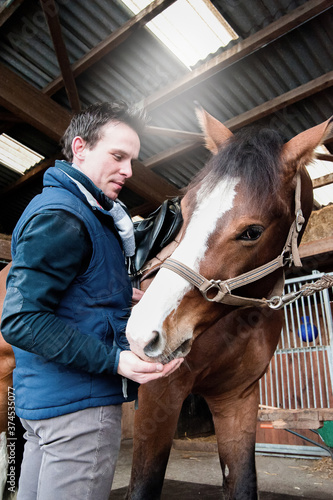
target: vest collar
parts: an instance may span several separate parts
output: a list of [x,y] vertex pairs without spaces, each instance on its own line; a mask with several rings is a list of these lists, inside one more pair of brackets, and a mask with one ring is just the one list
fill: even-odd
[[108,211],[113,207],[113,201],[109,198],[82,172],[78,168],[67,162],[58,160],[55,163],[55,167],[58,168],[71,177],[81,183],[84,187],[93,197],[100,204],[102,208]]

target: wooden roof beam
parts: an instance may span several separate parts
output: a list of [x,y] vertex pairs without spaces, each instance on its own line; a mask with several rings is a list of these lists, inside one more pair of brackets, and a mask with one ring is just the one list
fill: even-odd
[[11,261],[11,241],[9,237],[5,235],[0,234],[0,261],[4,261],[9,262]]
[[[176,1],[177,0],[155,0],[146,7],[122,26],[116,30],[108,37],[91,50],[80,59],[70,66],[75,78],[123,42],[138,29],[142,27]],[[64,83],[62,76],[59,76],[45,87],[42,92],[48,95],[52,95],[63,87]]]
[[203,144],[203,140],[199,141],[185,141],[179,144],[161,152],[149,158],[142,163],[146,168],[151,169],[156,167],[167,162],[171,161],[175,158],[192,151],[198,147]]
[[316,156],[316,159],[324,161],[329,161],[333,162],[333,154],[316,153],[315,158]]
[[333,71],[331,71],[313,80],[264,103],[254,108],[253,109],[227,121],[224,124],[232,130],[235,130],[259,120],[304,99],[331,87],[333,84]]
[[36,166],[32,168],[25,174],[9,185],[4,187],[0,192],[0,198],[2,199],[5,197],[11,196],[24,185],[25,186],[30,182],[36,180],[36,178],[40,176],[44,173],[46,169],[53,165],[56,160],[61,158],[60,154],[44,160]]
[[139,216],[141,217],[145,217],[147,216],[155,210],[158,206],[157,204],[153,204],[150,202],[146,202],[141,205],[133,208],[129,210],[131,217]]
[[71,108],[74,112],[80,111],[81,107],[80,101],[76,85],[74,76],[72,72],[67,50],[63,38],[57,10],[54,0],[40,0],[41,5],[48,25],[53,44],[63,80],[68,98]]
[[7,111],[0,111],[0,134],[9,132],[13,126],[17,123],[23,123],[22,119]]
[[31,125],[54,140],[59,141],[68,125],[72,115],[64,108],[49,97],[43,94],[35,87],[23,79],[4,65],[0,63],[0,105],[16,115],[25,122]]
[[312,180],[313,187],[314,189],[317,188],[325,186],[329,184],[333,183],[333,173],[329,173],[331,174],[328,174]]
[[149,202],[160,205],[164,200],[180,195],[180,190],[179,190],[160,176],[146,167],[146,166],[138,160],[134,161],[132,166],[133,176],[129,179],[126,180],[126,187],[135,192]]
[[[147,168],[140,162],[136,160],[133,164],[133,177],[126,181],[126,187],[130,189],[148,201],[150,205],[156,207],[161,204],[164,200],[171,197],[177,196],[181,193],[177,188],[170,184],[161,177]],[[34,168],[30,169],[27,173],[9,186],[7,186],[0,191],[1,200],[2,198],[11,195],[20,188],[44,173],[46,169],[53,165],[56,159],[60,159],[60,154],[48,159],[46,159]]]
[[[32,126],[39,130],[58,142],[62,136],[70,121],[72,115],[48,96],[44,95],[37,89],[0,63],[0,105],[4,107]],[[175,187],[163,179],[158,175],[148,169],[138,162],[133,167],[133,177],[127,181],[127,185],[130,189],[142,196],[149,201],[159,204],[168,197],[176,196],[179,192]],[[34,169],[21,178],[20,186],[33,175]],[[6,191],[7,194],[16,187],[12,185]],[[40,167],[35,168],[40,172]],[[15,93],[11,90],[15,88]]]
[[15,123],[19,123],[23,121],[17,116],[7,111],[0,111],[0,121],[7,122]]
[[[268,116],[314,94],[333,86],[333,70],[320,77],[283,94],[252,109],[228,120],[223,124],[233,131],[234,131]],[[178,145],[168,149],[144,161],[144,164],[150,168],[153,168],[174,158],[197,148],[202,145],[202,134],[195,134],[192,141],[185,141]],[[324,143],[328,143],[332,141],[332,133],[325,139]],[[191,132],[185,133],[191,138]],[[179,131],[174,131],[176,138]],[[160,132],[163,133],[163,128]]]
[[314,17],[320,14],[332,6],[332,0],[310,0],[305,3],[266,27],[233,46],[233,47],[218,55],[186,75],[173,84],[152,94],[143,101],[143,107],[148,111],[157,107],[172,99],[182,93],[207,79],[259,49],[274,41]]
[[193,132],[189,132],[180,130],[166,128],[153,126],[145,126],[145,134],[166,137],[170,137],[179,139],[186,140],[201,142],[204,140],[204,135],[200,133]]
[[3,5],[1,5],[0,10],[0,27],[4,25],[6,21],[10,18],[20,5],[22,4],[24,0],[14,0],[10,2],[8,1],[3,2]]

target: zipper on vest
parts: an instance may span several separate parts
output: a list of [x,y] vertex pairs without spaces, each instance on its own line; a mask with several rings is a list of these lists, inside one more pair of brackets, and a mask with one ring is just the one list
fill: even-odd
[[123,395],[125,399],[128,399],[128,392],[127,390],[128,386],[128,382],[127,378],[123,377],[122,378],[122,389]]

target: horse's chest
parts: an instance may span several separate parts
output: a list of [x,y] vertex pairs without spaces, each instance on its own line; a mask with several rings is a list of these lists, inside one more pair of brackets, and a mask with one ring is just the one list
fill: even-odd
[[186,359],[190,372],[195,375],[193,383],[193,391],[202,393],[205,391],[223,393],[233,390],[243,390],[263,375],[274,351],[279,337],[280,327],[272,324],[266,319],[262,319],[260,326],[256,325],[250,326],[249,319],[237,317],[233,318],[224,318],[194,340],[191,351]]

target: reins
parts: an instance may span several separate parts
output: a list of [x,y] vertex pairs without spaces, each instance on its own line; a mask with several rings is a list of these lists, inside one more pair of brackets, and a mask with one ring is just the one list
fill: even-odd
[[[254,282],[272,273],[277,270],[293,264],[297,267],[302,266],[299,254],[298,245],[298,237],[305,221],[301,207],[301,178],[298,172],[296,176],[295,201],[295,218],[291,225],[284,248],[279,256],[273,260],[255,269],[233,278],[222,281],[213,279],[209,280],[184,264],[172,258],[167,258],[159,267],[168,269],[179,275],[188,281],[198,289],[206,300],[212,302],[217,302],[235,306],[267,306],[273,309],[279,309],[296,300],[302,295],[309,294],[309,286],[302,287],[299,291],[290,293],[283,296],[282,294],[284,286],[284,271],[282,277],[276,284],[269,298],[264,298],[260,299],[244,297],[232,294],[233,290]],[[333,277],[330,281],[331,276],[325,276],[328,280],[324,280],[323,285],[319,284],[319,290],[333,285]],[[311,293],[316,293],[317,288]]]

